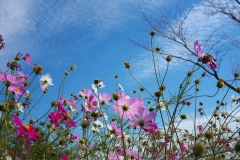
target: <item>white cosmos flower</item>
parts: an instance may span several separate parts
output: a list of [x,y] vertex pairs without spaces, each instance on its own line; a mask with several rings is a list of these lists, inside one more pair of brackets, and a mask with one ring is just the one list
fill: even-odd
[[100,88],[104,88],[105,86],[101,80],[100,84],[99,82],[98,85]]
[[92,131],[95,132],[99,132],[99,129],[97,127],[93,126],[92,127]]
[[123,92],[124,90],[124,89],[122,85],[120,83],[119,85],[119,90],[120,88]]
[[76,106],[71,106],[70,104],[70,108],[73,113],[77,113],[77,106],[75,105]]
[[164,102],[160,101],[159,101],[157,105],[159,104],[161,110],[165,110],[166,109],[165,104]]
[[103,123],[98,120],[94,121],[94,124],[100,128],[103,128],[104,127]]
[[50,74],[47,73],[46,75],[42,75],[40,78],[40,86],[44,92],[45,88],[47,88],[48,86],[49,85],[54,85],[52,83],[52,79]]
[[98,91],[98,90],[95,84],[92,84],[92,91],[96,93],[97,95]]
[[17,102],[17,106],[19,110],[23,113],[24,111],[23,110],[23,106],[22,106],[18,103]]

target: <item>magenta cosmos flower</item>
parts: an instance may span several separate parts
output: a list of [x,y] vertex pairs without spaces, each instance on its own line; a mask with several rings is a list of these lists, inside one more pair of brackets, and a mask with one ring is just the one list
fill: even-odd
[[150,121],[156,117],[156,113],[154,112],[150,112],[148,115],[148,109],[146,107],[142,107],[138,110],[138,114],[137,116],[133,116],[132,119],[133,121],[128,123],[132,126],[138,126],[138,125],[143,129],[148,129],[146,130],[151,129],[149,130],[153,129],[155,124],[151,122],[153,121]]
[[110,105],[109,100],[111,99],[111,95],[110,95],[106,93],[100,94],[99,92],[99,98],[100,104],[105,104]]
[[131,119],[133,116],[138,114],[138,111],[139,109],[142,105],[141,101],[139,101],[139,100],[135,98],[131,98],[127,99],[125,94],[122,91],[120,94],[120,99],[118,101],[114,101],[114,105],[113,106],[114,112],[118,112],[119,113],[119,117],[124,118],[122,119],[127,119],[127,118]]
[[194,44],[194,48],[197,55],[202,62],[207,65],[210,69],[214,69],[218,68],[218,66],[215,59],[209,54],[207,53],[201,53],[201,46],[198,42],[198,39]]
[[19,137],[21,135],[29,135],[27,136],[34,140],[37,141],[39,135],[35,130],[35,129],[32,125],[28,124],[22,124],[20,119],[15,115],[13,115],[13,119],[14,123],[18,126],[16,127],[17,133],[17,137]]
[[55,111],[57,112],[52,112],[49,114],[50,122],[56,126],[54,127],[60,127],[60,124],[59,124],[62,118],[61,112],[59,111]]

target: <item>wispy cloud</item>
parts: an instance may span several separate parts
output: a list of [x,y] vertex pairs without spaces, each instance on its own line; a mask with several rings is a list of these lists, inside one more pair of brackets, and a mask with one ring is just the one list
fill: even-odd
[[[106,1],[102,2],[90,1],[32,1],[28,0],[20,2],[16,0],[12,1],[5,1],[1,2],[0,11],[1,16],[0,19],[1,23],[0,30],[6,42],[6,48],[1,54],[2,57],[1,62],[11,57],[16,53],[20,51],[23,52],[31,52],[38,59],[45,59],[45,63],[54,59],[55,61],[59,61],[66,55],[58,54],[61,52],[67,51],[69,56],[70,53],[77,53],[97,43],[106,37],[111,33],[124,31],[128,27],[127,23],[136,20],[138,16],[135,12],[134,8],[139,5],[140,2],[136,0],[132,1],[131,0],[119,1]],[[140,3],[147,8],[152,8],[154,3],[159,3],[158,1],[148,2],[148,1]]]

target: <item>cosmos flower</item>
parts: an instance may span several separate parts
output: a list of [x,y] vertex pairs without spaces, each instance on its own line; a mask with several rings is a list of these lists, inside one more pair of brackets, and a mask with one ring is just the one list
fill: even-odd
[[60,124],[59,124],[62,118],[61,112],[59,111],[55,111],[57,112],[51,112],[48,117],[50,118],[50,122],[56,126],[54,127],[60,127]]
[[52,79],[50,74],[45,74],[47,75],[42,75],[40,78],[40,86],[43,91],[45,91],[45,89],[50,85],[54,85],[52,83]]
[[119,90],[120,88],[123,92],[124,90],[124,89],[122,85],[120,83],[119,85]]
[[138,114],[139,107],[143,106],[142,105],[142,101],[141,103],[138,99],[134,98],[127,99],[125,94],[123,92],[121,93],[120,94],[120,99],[118,101],[114,101],[114,105],[113,106],[114,112],[118,112],[120,117],[124,119],[130,118],[128,119],[130,119],[136,114]]
[[99,99],[101,104],[105,104],[110,105],[109,101],[112,97],[112,96],[106,93],[100,94],[99,92]]
[[35,131],[35,129],[32,125],[28,124],[22,124],[21,120],[17,117],[19,116],[13,115],[13,119],[14,123],[18,126],[16,127],[17,133],[16,132],[18,138],[21,135],[26,135],[32,139],[36,141],[38,140],[38,138],[39,134]]
[[12,85],[8,87],[8,90],[12,92],[14,92],[16,97],[19,98],[19,95],[22,96],[26,97],[27,96],[27,92],[23,84],[18,85],[16,86],[17,85]]
[[148,109],[145,107],[141,107],[143,108],[139,108],[137,116],[133,116],[132,119],[133,121],[128,123],[132,126],[138,126],[138,125],[143,129],[153,129],[154,127],[154,123],[153,123],[150,121],[156,117],[156,113],[154,112],[150,112],[148,115]]
[[195,51],[200,60],[209,67],[209,68],[214,70],[214,69],[218,68],[218,66],[215,59],[209,54],[207,53],[201,53],[201,46],[198,42],[198,41],[199,40],[195,41],[194,46]]
[[28,65],[31,65],[31,58],[29,53],[25,55],[24,59]]

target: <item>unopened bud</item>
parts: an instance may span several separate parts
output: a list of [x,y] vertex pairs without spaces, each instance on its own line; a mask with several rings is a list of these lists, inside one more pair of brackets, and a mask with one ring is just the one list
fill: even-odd
[[129,69],[130,67],[130,62],[126,61],[124,63],[125,67]]
[[149,32],[151,36],[154,36],[156,33],[157,32],[153,30]]
[[224,84],[224,80],[223,79],[219,79],[217,83],[217,87],[219,88],[223,88]]
[[114,92],[112,95],[113,99],[117,101],[120,97],[118,92]]
[[76,68],[78,68],[74,65],[73,64],[70,68],[70,70],[76,71]]
[[34,72],[36,72],[34,73],[38,75],[39,73],[40,75],[43,69],[43,67],[38,65],[35,65],[33,69]]
[[166,58],[166,61],[169,62],[172,60],[171,54],[170,56],[169,54]]

